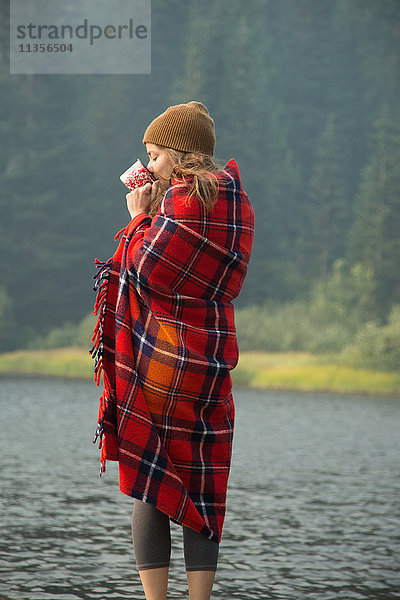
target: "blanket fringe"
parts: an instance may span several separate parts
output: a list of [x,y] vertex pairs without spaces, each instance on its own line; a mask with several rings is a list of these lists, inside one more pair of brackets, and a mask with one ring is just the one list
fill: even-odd
[[104,442],[103,438],[105,433],[104,426],[105,415],[108,409],[109,399],[109,395],[105,389],[109,387],[106,385],[104,390],[99,400],[99,417],[93,440],[92,440],[95,444],[98,440],[98,449],[101,450],[100,465],[100,471],[99,476],[106,472],[106,463]]
[[121,229],[121,230],[117,232],[114,238],[117,241],[119,241],[122,235],[125,231],[126,229],[126,225],[125,227]]
[[103,332],[106,307],[107,288],[112,261],[112,257],[104,262],[100,261],[96,258],[94,263],[98,271],[92,278],[96,281],[92,290],[97,291],[93,314],[98,316],[91,339],[93,344],[89,352],[94,360],[94,380],[99,387],[101,376],[103,372],[104,390],[99,400],[99,417],[93,440],[94,444],[99,439],[98,448],[102,450],[100,462],[100,470],[99,477],[106,471],[106,466],[105,451],[103,442],[104,430],[104,419],[108,406],[109,389],[110,389],[109,383],[103,371]]
[[97,294],[94,307],[93,314],[98,316],[97,320],[91,340],[93,344],[89,352],[94,360],[94,380],[99,387],[103,365],[102,357],[103,351],[103,334],[104,318],[106,307],[107,288],[112,260],[111,257],[108,261],[102,262],[96,258],[94,263],[99,271],[92,277],[95,281],[93,289]]

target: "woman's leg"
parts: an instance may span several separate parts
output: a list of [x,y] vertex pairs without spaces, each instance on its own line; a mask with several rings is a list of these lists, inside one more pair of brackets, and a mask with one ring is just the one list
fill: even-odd
[[209,600],[211,595],[218,560],[219,544],[210,540],[203,535],[183,525],[184,552],[187,575],[189,590],[189,600]]
[[170,562],[171,544],[169,517],[150,504],[135,500],[132,515],[132,535],[135,557],[145,594],[147,600],[167,600],[168,571]]
[[215,576],[215,571],[187,571],[187,575],[189,590],[189,600],[210,600]]
[[164,568],[155,568],[139,571],[140,576],[146,599],[147,600],[166,600],[167,596],[168,578],[168,567]]

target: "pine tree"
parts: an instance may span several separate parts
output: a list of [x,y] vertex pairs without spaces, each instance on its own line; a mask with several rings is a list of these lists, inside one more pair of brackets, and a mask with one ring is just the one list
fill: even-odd
[[374,129],[370,161],[363,170],[359,193],[356,198],[355,221],[350,233],[348,257],[351,262],[359,261],[373,268],[377,282],[376,301],[377,312],[382,316],[386,315],[392,304],[400,301],[400,276],[399,272],[400,256],[400,122],[398,110],[390,111],[387,105],[383,105],[379,115],[374,124]]
[[336,138],[336,131],[335,114],[330,114],[327,118],[326,125],[322,133],[316,153],[316,162],[311,176],[309,188],[308,201],[305,205],[303,229],[304,238],[303,245],[306,259],[305,264],[305,270],[311,278],[319,277],[324,279],[328,274],[331,266],[335,260],[342,256],[347,232],[348,210],[345,203],[341,181],[341,165],[339,151]]

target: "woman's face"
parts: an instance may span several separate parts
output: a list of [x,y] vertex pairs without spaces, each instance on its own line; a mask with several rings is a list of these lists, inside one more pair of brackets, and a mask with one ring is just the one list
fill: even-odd
[[169,180],[172,171],[173,163],[171,158],[163,147],[153,144],[147,142],[146,147],[150,159],[147,168],[153,173],[156,178],[160,178],[165,180]]

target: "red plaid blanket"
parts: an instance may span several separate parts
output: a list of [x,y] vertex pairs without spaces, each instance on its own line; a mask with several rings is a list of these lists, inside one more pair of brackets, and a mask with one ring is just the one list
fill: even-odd
[[177,523],[184,524],[216,541],[220,541],[224,515],[233,436],[234,410],[230,372],[237,364],[238,352],[232,301],[239,293],[244,280],[253,244],[254,212],[246,194],[242,188],[237,164],[232,158],[218,174],[219,195],[212,212],[207,214],[202,203],[194,197],[187,207],[187,182],[175,179],[165,195],[156,215],[152,219],[144,213],[136,216],[120,234],[120,241],[114,256],[104,263],[97,261],[96,288],[98,292],[94,313],[98,315],[91,353],[95,360],[95,379],[98,385],[103,371],[104,390],[100,400],[99,419],[95,439],[100,438],[101,456],[101,472],[105,471],[105,460],[119,460],[120,489],[123,493],[154,505]]

